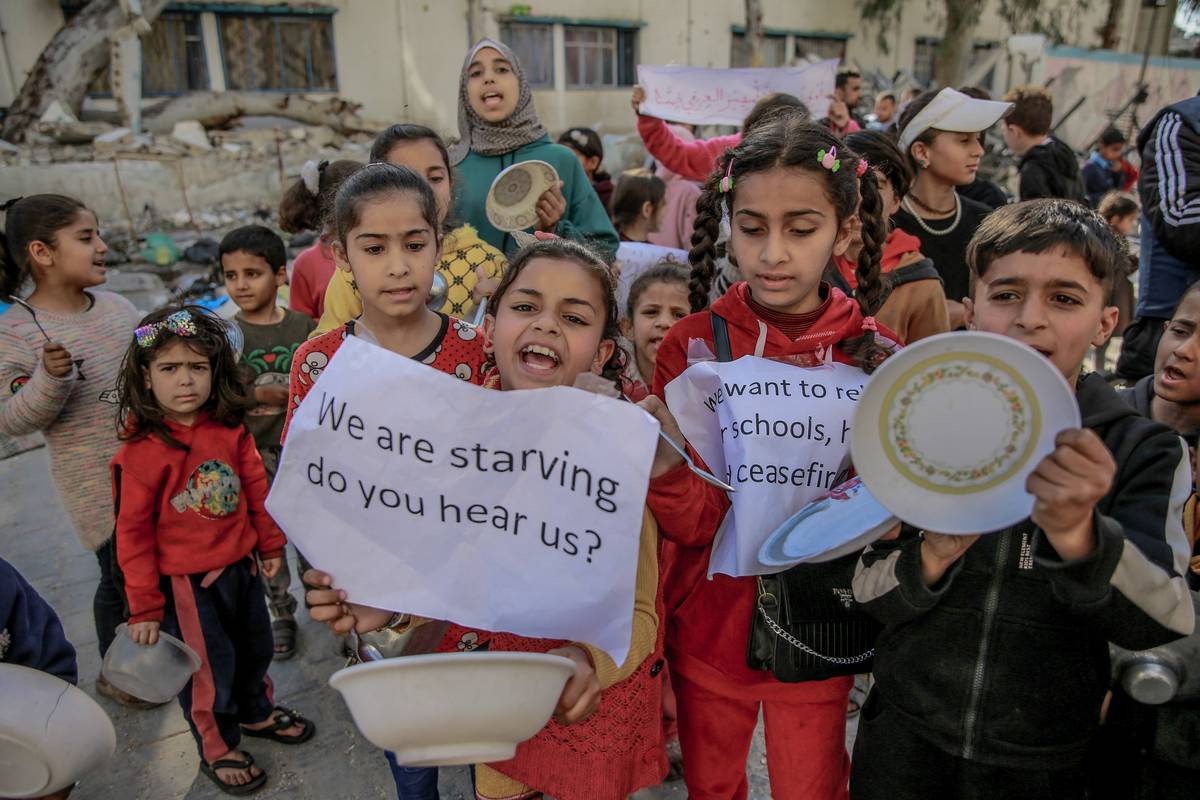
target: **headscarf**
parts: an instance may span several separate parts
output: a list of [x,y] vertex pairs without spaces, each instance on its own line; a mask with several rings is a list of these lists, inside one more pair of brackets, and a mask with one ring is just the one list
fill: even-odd
[[[459,164],[471,150],[487,156],[498,155],[510,152],[544,137],[548,134],[537,117],[533,102],[532,90],[519,60],[510,48],[499,42],[486,38],[479,41],[467,54],[460,76],[458,122],[460,139],[449,150],[451,166]],[[519,93],[516,108],[509,117],[497,123],[492,123],[483,119],[470,104],[467,87],[469,67],[481,49],[494,48],[511,64],[518,81]]]

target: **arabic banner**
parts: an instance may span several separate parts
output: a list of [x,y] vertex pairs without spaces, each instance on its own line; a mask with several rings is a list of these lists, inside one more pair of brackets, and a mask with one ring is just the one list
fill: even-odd
[[834,89],[838,60],[831,59],[796,68],[705,69],[691,67],[638,65],[638,82],[646,90],[646,99],[641,106],[641,113],[667,120],[695,124],[715,124],[739,126],[757,101],[768,94],[780,92],[794,95],[807,105],[814,119],[827,115],[831,95]]

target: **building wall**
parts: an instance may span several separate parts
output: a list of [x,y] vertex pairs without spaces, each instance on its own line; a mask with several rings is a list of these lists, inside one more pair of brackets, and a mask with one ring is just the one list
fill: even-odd
[[0,31],[4,32],[0,40],[0,106],[10,105],[29,71],[36,62],[43,48],[63,24],[63,18],[59,4],[45,0],[3,0],[0,4]]

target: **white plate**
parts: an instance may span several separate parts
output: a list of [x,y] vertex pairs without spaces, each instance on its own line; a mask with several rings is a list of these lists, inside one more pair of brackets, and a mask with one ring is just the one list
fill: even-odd
[[828,495],[808,504],[773,531],[762,546],[758,558],[763,565],[785,567],[801,563],[817,563],[832,560],[855,551],[876,540],[900,521],[872,497],[859,478],[855,478],[837,487]]
[[874,373],[857,407],[850,448],[856,472],[879,503],[905,522],[932,531],[959,535],[1001,530],[1029,516],[1034,498],[1024,490],[1027,477],[1053,448],[1058,432],[1081,425],[1075,394],[1055,366],[1046,357],[1008,337],[976,332],[954,332],[930,337],[893,355]]
[[494,180],[486,196],[485,207],[487,219],[499,230],[509,232],[528,229],[537,223],[536,205],[541,195],[559,181],[559,175],[549,163],[537,159],[514,164],[499,173]]

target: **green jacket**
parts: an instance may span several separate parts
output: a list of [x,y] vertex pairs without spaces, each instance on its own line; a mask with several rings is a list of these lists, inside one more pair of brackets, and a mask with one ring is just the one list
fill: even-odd
[[619,239],[605,209],[577,158],[569,148],[553,143],[546,137],[499,156],[485,156],[472,151],[456,166],[457,178],[464,188],[455,192],[455,224],[467,223],[475,228],[482,239],[509,256],[517,249],[511,235],[495,228],[488,220],[485,209],[485,200],[495,178],[501,171],[515,163],[533,160],[545,161],[554,167],[564,184],[562,191],[567,203],[567,210],[554,231],[558,235],[588,244],[610,264],[615,257]]

